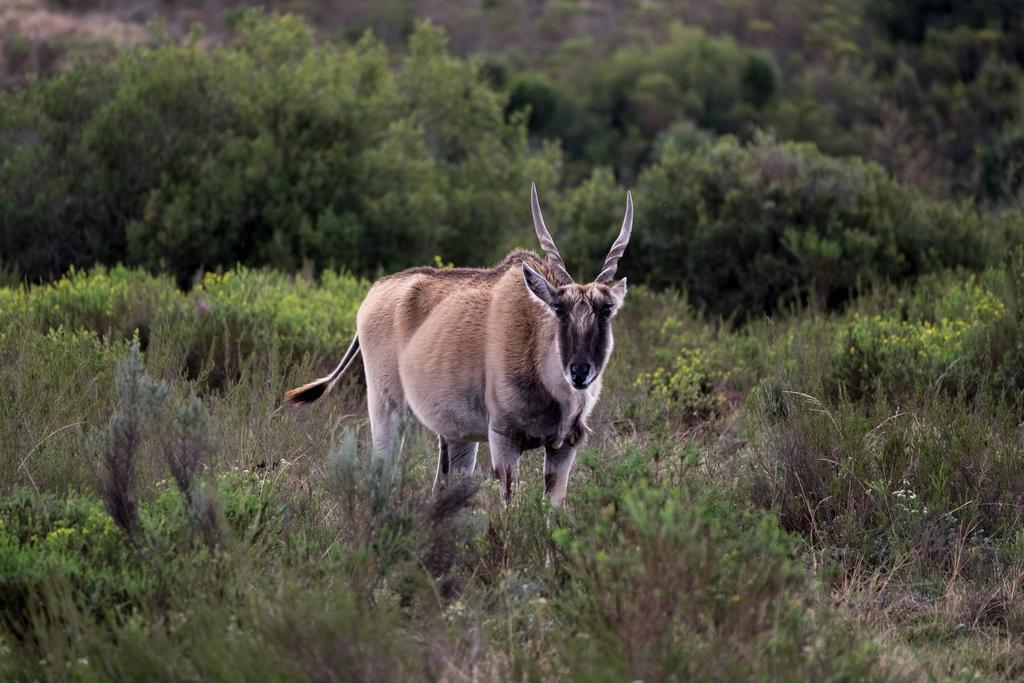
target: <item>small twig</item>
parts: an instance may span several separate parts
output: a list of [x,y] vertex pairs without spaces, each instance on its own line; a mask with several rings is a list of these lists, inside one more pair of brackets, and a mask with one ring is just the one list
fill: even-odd
[[68,428],[84,424],[84,420],[79,422],[68,424],[53,431],[48,434],[35,445],[20,462],[18,469],[23,469],[28,477],[30,482],[37,493],[40,492],[30,472],[27,467],[27,461],[31,456],[43,443],[56,434]]
[[783,393],[799,396],[803,398],[809,403],[818,407],[812,408],[812,412],[823,413],[829,418],[836,430],[838,435],[842,433],[837,421],[830,411],[825,406],[821,400],[811,395],[801,392],[789,390],[784,390]]
[[882,427],[889,422],[903,416],[909,414],[905,412],[900,412],[897,407],[897,412],[893,415],[887,418],[874,427],[871,431],[876,431]]

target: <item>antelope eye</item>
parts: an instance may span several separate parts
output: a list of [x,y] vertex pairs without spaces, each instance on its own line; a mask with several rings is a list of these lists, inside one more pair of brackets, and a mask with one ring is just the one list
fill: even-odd
[[553,304],[552,307],[556,315],[561,316],[564,312],[564,306],[561,304]]
[[609,304],[605,304],[598,309],[598,313],[601,317],[606,318],[611,316],[612,310],[612,306]]

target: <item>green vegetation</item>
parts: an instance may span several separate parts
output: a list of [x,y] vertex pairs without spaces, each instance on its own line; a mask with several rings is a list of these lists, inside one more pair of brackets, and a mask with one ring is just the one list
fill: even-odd
[[438,253],[462,262],[504,250],[503,239],[523,224],[520,197],[509,188],[554,184],[557,149],[530,154],[522,124],[505,122],[501,97],[479,80],[476,65],[448,56],[441,33],[424,25],[410,40],[410,56],[393,70],[388,52],[370,37],[347,49],[314,42],[311,29],[296,18],[267,19],[247,14],[236,46],[204,50],[197,41],[130,50],[109,63],[81,63],[67,72],[0,97],[0,240],[3,260],[31,278],[60,276],[69,266],[127,261],[174,274],[180,284],[188,284],[198,270],[239,263],[295,270],[307,262],[371,273],[429,261]]
[[[806,111],[792,101],[802,69],[776,66],[771,54],[691,26],[673,25],[653,46],[621,46],[594,68],[585,49],[556,74],[452,56],[442,31],[421,22],[402,45],[390,47],[368,35],[349,45],[319,41],[303,20],[248,12],[238,17],[232,42],[205,49],[197,36],[124,50],[111,60],[84,60],[53,78],[32,80],[0,95],[0,255],[6,270],[29,281],[57,278],[71,267],[125,263],[168,274],[186,287],[207,272],[240,264],[312,272],[341,268],[369,277],[442,257],[458,264],[492,263],[527,234],[526,189],[535,179],[573,269],[581,274],[599,262],[621,213],[623,184],[636,192],[639,230],[624,263],[632,279],[660,287],[684,287],[700,309],[743,319],[812,299],[834,308],[874,281],[896,282],[956,266],[978,271],[998,263],[1024,235],[1014,187],[1021,176],[1019,115],[1024,71],[1004,53],[1010,38],[993,29],[970,82],[948,95],[964,102],[933,101],[937,120],[970,108],[977,130],[955,121],[935,123],[933,150],[979,184],[970,192],[932,187],[940,178],[917,182],[874,154],[879,163],[836,155],[866,152],[863,140],[886,132]],[[933,91],[958,65],[940,63],[932,32],[893,67],[892,79],[909,79],[918,61],[933,72]],[[877,95],[897,86],[884,79],[850,86]],[[857,60],[873,61],[855,51],[837,73],[850,75]],[[813,93],[818,108],[837,106]],[[841,143],[852,130],[858,142]]]
[[[531,106],[530,131],[539,137],[561,141],[568,157],[571,183],[593,165],[612,166],[619,177],[631,182],[651,159],[651,152],[694,124],[709,134],[733,133],[749,139],[758,128],[771,130],[782,139],[812,142],[829,155],[868,157],[899,179],[934,196],[969,197],[999,202],[1020,201],[1020,176],[1006,171],[1017,166],[1006,156],[1024,123],[1024,7],[1010,0],[953,3],[930,0],[841,0],[825,3],[797,0],[783,4],[752,0],[711,0],[699,2],[602,3],[582,5],[554,2],[536,5],[510,0],[471,20],[488,22],[466,49],[488,55],[512,95],[509,110]],[[437,17],[451,31],[471,17],[454,12]],[[529,33],[531,40],[525,47],[508,24]],[[495,45],[495,35],[509,37],[505,44]]]
[[489,479],[469,480],[436,502],[429,495],[435,455],[431,435],[410,424],[400,458],[371,462],[365,451],[365,413],[358,385],[309,410],[281,410],[280,394],[333,362],[347,340],[365,282],[327,272],[319,285],[246,268],[211,276],[186,295],[169,280],[122,268],[75,273],[49,286],[2,290],[0,355],[6,367],[0,464],[5,497],[0,507],[0,670],[9,679],[144,677],[243,679],[250,676],[415,679],[475,675],[487,678],[785,680],[795,677],[870,680],[1000,678],[1021,673],[1024,653],[1014,636],[1022,622],[1018,392],[1024,381],[1019,293],[1024,271],[1018,254],[1006,268],[930,278],[912,287],[877,287],[839,314],[807,310],[734,329],[704,317],[679,296],[635,287],[617,323],[618,343],[593,437],[572,477],[567,512],[548,518],[538,457],[527,456],[521,497],[507,510]]
[[[623,261],[625,270],[656,286],[683,286],[699,307],[723,315],[754,315],[814,297],[822,304],[834,307],[874,280],[896,281],[956,266],[979,270],[1004,258],[1009,248],[1024,239],[1024,221],[1018,211],[983,217],[966,205],[930,201],[892,181],[878,166],[856,160],[843,161],[825,156],[808,144],[780,143],[762,137],[745,146],[729,137],[691,151],[666,150],[658,161],[642,173],[636,186],[636,206],[644,206],[643,223]],[[574,256],[582,251],[588,262],[600,263],[620,206],[613,201],[620,196],[608,174],[596,173],[573,197],[572,222],[582,234],[578,247],[570,234],[566,247]]]
[[[217,4],[209,35],[178,32],[179,3],[160,3],[169,22],[123,48],[21,35],[16,20],[2,27],[0,121],[0,680],[715,680],[969,681],[1024,678],[1024,476],[1021,464],[1024,376],[1024,22],[1020,3],[877,0],[579,3],[490,0],[482,5],[391,0],[381,3],[287,3],[305,18]],[[636,198],[636,227],[619,269],[631,282],[590,443],[579,455],[563,512],[544,502],[540,457],[525,457],[521,493],[510,508],[482,472],[431,498],[436,440],[410,422],[397,455],[370,459],[361,379],[307,410],[283,408],[283,392],[325,372],[350,343],[359,305],[373,277],[416,264],[489,265],[513,247],[534,245],[526,197],[533,180],[570,272],[589,281],[617,231],[627,187]],[[120,4],[61,0],[49,8],[100,21]]]

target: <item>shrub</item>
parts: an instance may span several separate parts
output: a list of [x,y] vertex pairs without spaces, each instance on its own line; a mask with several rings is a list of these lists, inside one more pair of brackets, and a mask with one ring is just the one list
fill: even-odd
[[[218,563],[223,559],[210,554],[208,547],[194,541],[203,530],[204,520],[196,518],[196,507],[163,479],[141,496],[138,510],[139,536],[135,542],[123,533],[100,500],[91,494],[40,494],[26,488],[15,490],[0,501],[0,596],[0,626],[25,626],[17,621],[61,589],[70,591],[69,601],[95,619],[117,621],[131,614],[145,614],[168,599],[178,598],[177,591],[192,581],[194,589],[207,580],[214,585],[228,578]],[[285,520],[296,515],[297,503],[287,491],[275,490],[268,496],[265,482],[235,473],[220,472],[208,494],[223,503],[223,512],[232,541],[243,543],[249,551],[269,557],[268,549],[278,549],[286,555],[294,552]],[[232,586],[220,583],[221,591]]]
[[676,408],[683,415],[706,416],[717,408],[723,399],[714,383],[707,353],[699,348],[684,348],[677,352],[668,368],[661,366],[652,371],[640,373],[635,382],[647,397],[656,401],[656,405]]
[[929,301],[923,309],[919,302],[908,302],[908,314],[905,318],[898,308],[880,314],[866,315],[857,312],[837,331],[836,378],[852,397],[870,395],[877,385],[890,394],[905,394],[918,391],[922,386],[975,392],[985,387],[993,364],[988,356],[988,340],[996,326],[1003,321],[1007,311],[1002,300],[979,283],[976,277],[968,276],[964,282],[951,284],[938,300]]
[[82,454],[88,428],[105,423],[115,404],[113,370],[135,336],[145,348],[152,374],[167,381],[187,376],[197,379],[199,392],[241,376],[245,368],[260,367],[259,386],[267,381],[267,373],[282,383],[281,371],[299,364],[306,371],[324,355],[332,363],[349,344],[354,332],[355,313],[367,288],[364,280],[325,270],[318,284],[265,271],[241,269],[210,275],[189,295],[177,290],[169,279],[119,267],[72,272],[54,284],[25,288],[0,288],[0,359],[11,371],[0,388],[0,418],[9,426],[0,448],[0,479],[8,486],[33,484],[49,491],[75,481],[76,486],[88,485],[94,478],[90,463]]
[[35,81],[36,85],[4,92],[0,97],[0,146],[5,161],[0,166],[0,241],[3,261],[17,265],[23,275],[31,280],[61,275],[70,265],[89,266],[96,262],[111,264],[124,257],[124,236],[115,229],[119,222],[111,215],[114,210],[130,211],[131,207],[115,207],[88,182],[97,164],[81,143],[83,129],[91,117],[112,94],[115,82],[110,67],[97,66],[76,68],[45,80]]
[[829,305],[839,304],[873,279],[899,280],[947,267],[983,268],[1004,249],[1002,228],[962,205],[929,201],[893,182],[877,165],[856,160],[841,161],[823,155],[812,146],[761,138],[746,147],[729,138],[688,152],[667,149],[661,160],[643,173],[637,185],[638,228],[619,270],[637,274],[650,284],[684,286],[697,306],[715,313],[748,316],[777,310],[780,305],[814,299]]
[[111,269],[98,267],[90,271],[73,270],[50,285],[27,288],[0,288],[0,325],[16,325],[44,331],[61,328],[70,331],[87,330],[103,339],[120,340],[138,337],[144,348],[157,335],[157,354],[184,357],[192,374],[212,373],[213,378],[237,374],[241,362],[254,352],[267,353],[272,347],[288,361],[308,353],[337,355],[346,349],[355,331],[355,315],[368,287],[366,282],[350,275],[324,270],[318,283],[242,267],[222,273],[209,273],[188,295],[178,290],[169,278],[151,276],[142,271],[119,266]]
[[128,358],[120,363],[116,380],[118,404],[107,425],[94,433],[101,463],[101,496],[111,517],[133,543],[139,543],[141,530],[136,501],[137,458],[147,436],[169,397],[166,383],[155,381],[143,373],[139,345],[133,342]]
[[593,166],[613,166],[621,177],[632,178],[650,159],[658,133],[680,120],[691,120],[704,129],[717,133],[749,132],[766,119],[776,95],[778,80],[775,64],[770,56],[738,45],[731,38],[711,36],[696,27],[673,23],[668,28],[666,41],[657,44],[627,45],[619,49],[596,69],[588,64],[577,79],[564,81],[551,90],[572,93],[574,97],[552,98],[554,113],[548,118],[552,122],[540,133],[560,137],[571,159],[583,158]]
[[85,609],[99,613],[105,610],[116,612],[154,591],[154,577],[135,568],[132,548],[98,500],[76,497],[38,496],[25,489],[3,497],[0,503],[0,592],[3,596],[0,621],[8,626],[15,625],[33,599],[41,596],[45,588],[63,581],[72,586]]
[[73,677],[77,680],[94,680],[104,678],[177,680],[194,677],[219,681],[267,680],[412,681],[435,677],[445,664],[428,644],[406,636],[408,630],[398,609],[392,605],[370,604],[352,588],[335,582],[311,593],[308,589],[287,585],[279,595],[260,595],[256,590],[229,606],[213,598],[195,604],[174,614],[172,626],[156,617],[131,619],[113,624],[97,623],[75,606],[67,592],[57,591],[45,604],[45,611],[31,623],[29,633],[37,648],[16,642],[2,664],[13,682]]
[[509,85],[509,98],[505,110],[510,114],[529,108],[527,123],[530,132],[534,134],[543,134],[554,122],[556,113],[560,107],[566,107],[569,103],[564,103],[557,90],[548,80],[541,76],[528,73],[521,73]]
[[[923,582],[924,591],[940,590],[946,581],[968,581],[972,591],[994,591],[1017,552],[1022,483],[1013,454],[1019,431],[1020,335],[1020,254],[1013,255],[1007,270],[990,270],[980,275],[948,274],[924,277],[912,288],[879,287],[855,305],[856,310],[830,324],[799,325],[784,334],[778,373],[768,373],[749,398],[752,468],[744,475],[754,498],[778,513],[784,528],[805,534],[814,547],[850,572],[881,571]],[[1007,607],[1005,619],[1015,619],[1015,608]]]
[[983,398],[971,403],[956,395],[919,396],[916,402],[900,408],[883,400],[867,406],[841,401],[827,404],[803,392],[789,391],[779,400],[781,410],[770,406],[773,401],[757,400],[758,448],[748,484],[756,500],[777,511],[784,529],[801,533],[848,570],[873,568],[941,582],[950,577],[984,580],[996,577],[1001,563],[1012,557],[1024,491],[1014,463],[1016,420],[1007,409]]
[[1,52],[5,62],[4,66],[9,73],[16,73],[30,58],[34,47],[32,41],[25,36],[17,35],[8,36]]
[[[552,206],[551,218],[546,218],[549,229],[556,226],[554,236],[570,272],[578,281],[589,282],[600,272],[604,258],[617,236],[620,229],[625,205],[625,193],[616,183],[611,169],[600,167],[593,170],[589,177],[577,187],[567,193],[561,206]],[[630,274],[630,282],[643,281],[643,274],[633,273],[620,269],[619,276]],[[557,227],[564,227],[560,232]],[[545,208],[546,217],[549,210]]]
[[349,345],[355,332],[355,315],[369,286],[364,280],[326,270],[318,283],[300,279],[293,279],[279,273],[240,268],[220,274],[208,274],[191,295],[210,349],[225,341],[249,350],[271,338],[290,355],[314,350],[340,353]]
[[1024,202],[1024,138],[1024,125],[1019,124],[1012,128],[1008,127],[1003,131],[982,150],[980,158],[982,190],[987,197],[994,200],[1007,199],[1019,203]]
[[827,614],[811,614],[800,597],[807,581],[795,558],[794,538],[782,532],[773,516],[741,513],[717,492],[665,489],[640,484],[620,494],[592,517],[555,532],[556,544],[565,560],[566,581],[559,604],[560,623],[571,643],[564,651],[575,680],[670,679],[705,680],[765,680],[827,677],[842,672],[855,678],[886,677],[875,648],[860,641],[852,644]]
[[310,27],[295,17],[269,17],[251,13],[240,19],[236,45],[206,50],[197,40],[123,50],[111,64],[82,62],[57,78],[27,82],[18,90],[0,95],[0,147],[5,153],[0,172],[0,226],[5,260],[31,280],[56,276],[72,265],[125,262],[166,270],[185,285],[200,271],[238,263],[294,269],[310,260],[320,267],[346,267],[364,275],[429,262],[436,253],[462,264],[497,258],[514,230],[520,229],[530,180],[553,185],[558,155],[554,147],[530,154],[521,117],[504,118],[504,98],[490,89],[477,63],[449,56],[442,33],[424,23],[410,35],[408,57],[393,66],[383,45],[368,37],[349,49],[315,42]]
[[14,318],[24,316],[25,322],[41,331],[63,327],[69,330],[87,329],[102,337],[129,338],[139,329],[146,339],[150,328],[155,321],[170,315],[182,302],[182,296],[170,279],[165,277],[155,277],[143,272],[118,266],[109,270],[101,266],[88,271],[80,271],[73,268],[58,280],[46,286],[22,290],[9,288],[0,290],[0,305],[4,316]]
[[88,486],[95,480],[91,461],[82,456],[81,447],[89,426],[102,423],[110,414],[114,401],[112,386],[117,360],[126,354],[129,345],[123,340],[101,340],[91,331],[59,328],[43,333],[19,325],[18,320],[0,319],[0,361],[6,369],[5,380],[0,386],[0,420],[5,426],[5,437],[0,443],[0,478],[5,492],[17,485],[39,487],[45,490],[62,490],[70,486]]
[[651,363],[656,367],[640,372],[633,382],[644,397],[642,410],[653,413],[664,411],[672,423],[695,417],[706,418],[715,413],[731,390],[747,388],[762,370],[764,348],[747,335],[730,331],[726,325],[713,325],[686,310],[681,316],[671,314],[662,319],[645,320],[641,324],[646,330],[645,339],[651,346]]

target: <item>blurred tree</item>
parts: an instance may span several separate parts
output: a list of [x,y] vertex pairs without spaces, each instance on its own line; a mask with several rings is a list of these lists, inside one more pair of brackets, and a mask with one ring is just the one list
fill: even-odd
[[239,18],[237,44],[205,50],[197,41],[128,50],[109,66],[85,62],[56,79],[31,82],[18,92],[0,96],[0,147],[5,153],[0,172],[0,226],[4,258],[30,278],[53,277],[70,266],[122,260],[172,272],[186,285],[197,271],[240,262],[295,270],[306,260],[368,274],[431,261],[437,253],[457,263],[485,263],[498,258],[510,235],[527,225],[526,192],[532,179],[553,186],[557,181],[558,149],[528,150],[525,118],[505,115],[505,98],[488,85],[477,63],[450,56],[441,31],[422,23],[411,36],[408,57],[395,66],[383,45],[370,37],[345,50],[315,41],[310,27],[299,18],[248,13]]

